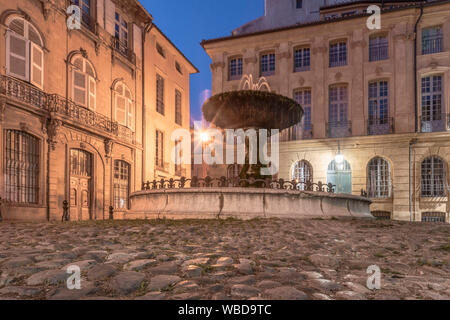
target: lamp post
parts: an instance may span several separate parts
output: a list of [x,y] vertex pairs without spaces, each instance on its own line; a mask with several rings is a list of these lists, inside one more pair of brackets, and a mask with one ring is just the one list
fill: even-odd
[[337,165],[341,165],[343,164],[345,160],[344,156],[341,151],[340,144],[340,142],[338,142],[338,151],[335,157],[335,161]]

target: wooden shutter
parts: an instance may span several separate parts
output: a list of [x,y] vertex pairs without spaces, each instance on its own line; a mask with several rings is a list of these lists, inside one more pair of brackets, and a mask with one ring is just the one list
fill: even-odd
[[96,108],[96,81],[94,78],[90,77],[89,78],[89,108],[93,110],[97,109]]
[[11,32],[7,32],[6,50],[7,54],[6,60],[7,64],[7,73],[12,76],[16,77],[23,80],[29,80],[29,41],[23,37],[18,35]]
[[128,113],[128,128],[133,129],[134,129],[134,112],[135,114],[134,108],[134,104],[132,100],[130,99],[127,100],[128,104],[128,109],[127,107]]
[[122,125],[126,125],[127,124],[126,117],[126,110],[127,106],[126,105],[127,103],[125,98],[121,95],[116,95],[115,112],[115,119],[118,123]]
[[73,71],[73,101],[77,104],[81,105],[82,106],[87,106],[87,76],[83,73],[75,69]]
[[105,0],[105,28],[108,33],[113,36],[114,36],[115,32],[115,4],[111,1],[113,0]]
[[34,43],[31,43],[31,71],[30,82],[38,87],[42,89],[43,88],[44,74],[44,55],[43,51],[39,46]]
[[142,32],[140,28],[135,24],[133,24],[133,40],[134,44],[133,49],[135,54],[138,59],[142,60]]
[[105,13],[104,0],[97,0],[97,21],[99,25],[101,28],[105,28],[105,18],[104,20]]

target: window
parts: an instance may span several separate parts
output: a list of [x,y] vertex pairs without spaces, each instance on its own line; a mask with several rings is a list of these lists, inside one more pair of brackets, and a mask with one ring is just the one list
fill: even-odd
[[442,76],[438,75],[422,78],[422,109],[421,116],[422,128],[422,132],[430,132],[445,131],[445,120],[444,109],[442,104],[443,100],[442,80]]
[[128,198],[129,200],[130,186],[130,165],[124,161],[116,160],[114,163],[114,209],[129,209],[129,203]]
[[72,77],[72,100],[77,104],[84,107],[94,110],[96,109],[96,75],[93,67],[91,63],[86,59],[80,56],[76,56],[73,60]]
[[445,223],[446,221],[446,214],[443,212],[426,212],[422,213],[422,222],[439,223]]
[[236,179],[240,178],[240,174],[242,170],[242,166],[238,164],[231,164],[233,165],[229,165],[227,169],[227,179]]
[[28,81],[33,84],[42,89],[44,81],[44,63],[43,42],[36,28],[27,21],[18,17],[14,17],[7,22],[8,29],[6,33],[6,62],[7,74],[25,81]]
[[334,67],[347,65],[347,43],[344,41],[334,43],[330,44],[329,63],[330,67]]
[[348,107],[348,94],[346,85],[338,85],[330,87],[329,92],[329,133],[330,137],[343,137],[348,135],[349,124],[348,119],[347,113]]
[[116,84],[115,92],[115,119],[118,123],[131,129],[134,129],[135,111],[135,107],[132,98],[131,92],[127,86],[124,83],[120,82]]
[[422,30],[422,53],[423,55],[428,54],[430,54],[442,52],[443,48],[443,34],[442,27],[440,26],[436,26],[434,27],[426,28]]
[[297,187],[298,190],[307,190],[307,184],[313,183],[313,179],[312,168],[309,162],[303,160],[298,162],[294,165],[294,166],[292,170],[292,180],[294,180],[299,184]]
[[368,194],[370,198],[389,198],[391,195],[391,193],[390,164],[384,159],[379,157],[376,157],[369,162],[368,167],[368,184],[367,188],[368,190]]
[[161,76],[157,74],[156,77],[156,111],[161,114],[164,115],[165,113],[164,94],[164,80]]
[[39,199],[38,195],[39,189],[40,161],[40,140],[22,131],[10,130],[5,130],[5,153],[4,157],[5,161],[5,197],[7,202],[25,204],[37,204]]
[[443,160],[437,157],[429,157],[423,161],[422,166],[422,181],[421,185],[422,193],[421,191],[422,197],[445,197],[446,195],[444,184],[446,179],[445,174],[445,168]]
[[387,81],[375,81],[369,83],[369,110],[368,129],[370,135],[377,134],[385,134],[389,133],[389,89]]
[[275,53],[269,53],[261,55],[260,68],[261,76],[267,76],[274,75],[275,73],[275,64],[276,66],[275,57]]
[[95,23],[91,17],[91,0],[71,0],[72,4],[77,6],[80,7],[81,11],[81,19],[83,24],[88,27],[91,31],[94,27],[94,23]]
[[92,155],[88,152],[83,150],[77,149],[70,149],[70,171],[71,175],[86,177],[92,177]]
[[306,71],[310,70],[310,48],[298,48],[294,50],[294,72]]
[[181,66],[178,62],[175,62],[175,67],[178,72],[178,73],[183,74]]
[[156,130],[156,157],[155,162],[157,167],[160,168],[164,168],[164,135],[162,131]]
[[327,178],[327,184],[330,183],[336,187],[334,189],[335,193],[341,193],[352,194],[352,170],[350,164],[346,159],[343,163],[338,163],[334,160],[328,165]]
[[176,124],[181,125],[182,125],[182,95],[180,91],[176,89],[175,92],[175,120]]
[[296,7],[297,9],[301,9],[303,6],[303,0],[296,0]]
[[166,56],[164,48],[158,43],[156,43],[156,47],[157,51],[161,56],[165,58]]
[[370,213],[378,220],[391,220],[391,212],[385,211],[374,211]]
[[387,36],[383,35],[376,35],[378,36],[374,36],[370,37],[369,42],[369,61],[376,61],[385,60],[389,58],[389,51],[388,40]]
[[243,61],[242,57],[234,57],[236,58],[231,58],[229,61],[229,80],[237,80],[241,79],[243,72]]

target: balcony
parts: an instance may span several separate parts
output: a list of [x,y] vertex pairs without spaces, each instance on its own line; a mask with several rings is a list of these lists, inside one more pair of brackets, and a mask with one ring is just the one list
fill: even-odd
[[123,42],[116,38],[117,37],[112,37],[112,48],[122,56],[128,60],[131,64],[135,65],[136,63],[136,56],[132,49],[129,47],[128,43]]
[[71,101],[57,94],[48,94],[27,83],[8,76],[0,75],[0,94],[20,104],[25,104],[29,107],[40,110],[48,116],[58,116],[61,120],[83,126],[87,130],[94,131],[100,131],[104,133],[108,136],[112,136],[130,143],[135,143],[135,139],[134,132],[129,128],[122,126],[103,115],[78,105]]
[[449,130],[450,130],[450,114],[440,114],[442,115],[438,115],[431,117],[430,116],[424,117],[420,117],[421,128],[421,132],[423,133],[442,132]]
[[369,120],[367,120],[367,134],[370,135],[381,135],[390,134],[394,133],[394,118],[369,118]]
[[327,134],[328,134],[328,138],[339,138],[348,137],[351,135],[352,131],[352,125],[351,121],[337,121],[333,122],[329,122],[326,124]]

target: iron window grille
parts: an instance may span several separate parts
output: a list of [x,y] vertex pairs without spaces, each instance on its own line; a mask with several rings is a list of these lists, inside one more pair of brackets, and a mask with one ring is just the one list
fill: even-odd
[[344,137],[348,135],[351,128],[350,124],[348,120],[348,89],[346,85],[339,85],[330,87],[329,92],[329,120],[328,125],[329,137],[335,138],[338,137]]
[[298,184],[297,189],[302,191],[306,190],[306,186],[313,183],[313,173],[311,165],[306,161],[302,160],[303,161],[298,161],[294,166],[292,172],[292,180],[295,180]]
[[129,207],[130,182],[130,165],[126,162],[117,159],[114,163],[114,208],[118,210],[123,209],[128,209]]
[[421,168],[422,174],[421,189],[421,193],[422,197],[426,198],[437,197],[446,197],[445,182],[446,177],[445,166],[444,161],[437,157],[429,157],[423,161]]
[[37,138],[24,132],[15,130],[5,130],[5,198],[7,202],[22,204],[37,204],[39,200],[39,186],[40,164],[40,140]]
[[368,167],[368,187],[367,185],[368,193],[369,198],[387,198],[391,197],[391,188],[390,165],[384,158],[376,157],[369,162]]
[[437,223],[445,223],[446,221],[446,217],[445,213],[441,212],[425,212],[423,213],[422,214],[422,222]]
[[389,105],[389,87],[387,81],[377,81],[369,83],[369,117],[368,121],[369,127],[369,135],[378,134],[386,134],[390,132]]
[[180,91],[179,90],[175,90],[175,120],[176,124],[181,125],[182,125],[182,95]]
[[385,211],[374,211],[370,213],[378,220],[390,220],[392,219],[392,215],[391,212]]

